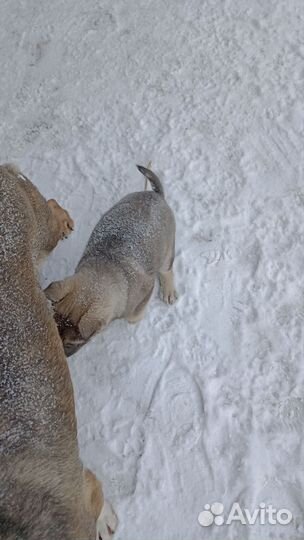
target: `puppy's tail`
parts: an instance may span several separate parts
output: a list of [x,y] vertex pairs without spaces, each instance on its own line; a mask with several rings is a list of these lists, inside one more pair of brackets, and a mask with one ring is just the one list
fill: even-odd
[[151,170],[145,167],[138,165],[137,166],[138,170],[150,181],[153,191],[159,194],[163,197],[164,197],[164,190],[160,180],[159,179]]

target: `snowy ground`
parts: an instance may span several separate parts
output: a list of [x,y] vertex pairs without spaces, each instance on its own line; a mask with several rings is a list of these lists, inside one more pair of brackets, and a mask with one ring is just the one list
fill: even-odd
[[[303,442],[304,386],[303,340],[304,306],[304,195],[303,170],[304,98],[304,0],[115,0],[55,0],[46,3],[33,0],[1,0],[0,7],[1,95],[1,161],[16,161],[47,196],[57,197],[70,211],[78,226],[72,237],[58,248],[44,268],[43,284],[71,273],[99,216],[123,195],[143,188],[143,181],[134,164],[151,161],[162,179],[177,220],[176,282],[181,297],[174,307],[164,306],[155,293],[145,319],[135,327],[119,320],[70,361],[79,417],[79,436],[83,460],[103,478],[105,490],[121,518],[116,540],[265,540],[270,538],[292,540],[304,538],[304,451]],[[196,519],[206,503],[223,502],[226,514],[234,501],[251,510],[263,502],[290,509],[294,517],[290,525],[229,525],[201,527]]]

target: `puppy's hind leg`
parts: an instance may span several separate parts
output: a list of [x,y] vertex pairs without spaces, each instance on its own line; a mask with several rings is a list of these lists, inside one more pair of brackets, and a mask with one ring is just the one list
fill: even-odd
[[161,292],[160,293],[161,299],[166,303],[172,305],[177,300],[178,296],[174,284],[174,277],[173,270],[172,267],[169,271],[165,272],[160,272],[159,276],[160,282],[160,288]]
[[174,241],[173,239],[173,244],[171,249],[169,251],[162,269],[159,273],[160,287],[160,296],[162,300],[166,303],[171,305],[177,300],[178,296],[175,287],[174,282],[173,265],[175,254],[175,250]]
[[146,306],[148,303],[153,291],[154,287],[154,278],[153,281],[152,286],[150,286],[147,293],[139,304],[131,314],[126,317],[128,322],[134,324],[142,320],[145,314],[145,310]]

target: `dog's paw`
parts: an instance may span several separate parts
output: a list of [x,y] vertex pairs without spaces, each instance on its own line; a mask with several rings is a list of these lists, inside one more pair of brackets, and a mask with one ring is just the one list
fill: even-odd
[[160,296],[163,301],[167,304],[171,305],[175,303],[178,298],[178,294],[176,290],[175,289],[161,288]]
[[74,222],[67,211],[60,206],[54,199],[50,199],[47,203],[52,212],[53,216],[57,223],[58,230],[58,234],[61,239],[67,238],[74,229]]
[[112,540],[113,535],[118,525],[118,519],[110,503],[105,500],[102,510],[97,521],[97,531],[96,540]]

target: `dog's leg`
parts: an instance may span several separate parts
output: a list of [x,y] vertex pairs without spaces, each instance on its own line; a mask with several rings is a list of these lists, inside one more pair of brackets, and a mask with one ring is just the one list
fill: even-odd
[[127,321],[132,324],[134,324],[138,322],[143,319],[143,318],[145,314],[145,305],[142,310],[138,312],[134,312],[132,315],[128,316]]
[[176,290],[175,291],[174,280],[173,270],[172,267],[169,271],[165,272],[160,272],[159,276],[160,278],[161,298],[164,302],[168,304],[172,304],[177,300],[178,296]]
[[118,525],[118,519],[110,503],[106,500],[105,500],[100,514],[97,520],[97,540],[111,540],[114,533]]
[[144,317],[145,311],[146,306],[152,294],[154,286],[154,278],[153,281],[152,288],[150,285],[148,292],[145,296],[144,298],[132,313],[126,317],[128,322],[133,324],[139,322]]
[[110,540],[116,529],[118,524],[118,519],[112,507],[108,501],[104,500],[101,484],[93,473],[88,469],[84,469],[84,492],[86,509],[96,522],[96,540]]
[[160,296],[163,301],[168,304],[172,305],[177,299],[178,295],[175,289],[174,282],[173,266],[175,255],[175,239],[174,235],[170,242],[171,246],[168,251],[163,264],[159,272],[160,288]]

